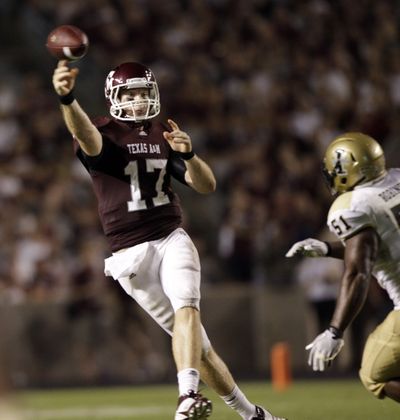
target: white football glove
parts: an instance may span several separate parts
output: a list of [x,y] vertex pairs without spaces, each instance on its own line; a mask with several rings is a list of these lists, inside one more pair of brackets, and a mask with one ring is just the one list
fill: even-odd
[[292,257],[298,255],[309,257],[320,257],[327,256],[329,252],[329,248],[326,242],[311,238],[301,241],[295,243],[289,250],[286,254],[286,257]]
[[310,350],[308,361],[308,365],[311,366],[314,371],[324,371],[326,367],[330,366],[333,359],[338,355],[342,348],[344,344],[344,339],[337,337],[328,329],[322,333],[317,336],[312,343],[308,344],[305,348],[306,350]]

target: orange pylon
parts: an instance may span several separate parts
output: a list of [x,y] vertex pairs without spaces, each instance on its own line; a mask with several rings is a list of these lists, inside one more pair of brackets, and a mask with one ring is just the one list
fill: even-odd
[[271,370],[272,384],[273,388],[279,391],[283,391],[289,387],[292,381],[292,377],[289,346],[287,342],[279,342],[274,344],[271,350],[270,357]]

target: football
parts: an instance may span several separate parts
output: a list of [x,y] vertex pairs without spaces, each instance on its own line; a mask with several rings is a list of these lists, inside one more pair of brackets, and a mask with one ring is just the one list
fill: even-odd
[[84,57],[88,50],[89,42],[87,35],[83,31],[76,27],[71,25],[62,25],[57,27],[48,34],[46,46],[49,52],[58,59],[61,60],[75,61]]

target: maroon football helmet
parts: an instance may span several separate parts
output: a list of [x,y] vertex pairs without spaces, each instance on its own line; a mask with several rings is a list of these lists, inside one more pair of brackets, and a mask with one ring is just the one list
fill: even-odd
[[[105,96],[112,116],[117,119],[125,121],[141,121],[153,118],[160,113],[160,101],[159,92],[156,80],[152,71],[147,67],[139,63],[133,62],[128,62],[120,65],[111,71],[106,78],[105,87]],[[133,99],[121,102],[120,97],[122,89],[134,89],[136,88],[145,88],[149,89],[149,93],[148,98]],[[144,112],[139,113],[134,111],[137,106],[146,107]]]

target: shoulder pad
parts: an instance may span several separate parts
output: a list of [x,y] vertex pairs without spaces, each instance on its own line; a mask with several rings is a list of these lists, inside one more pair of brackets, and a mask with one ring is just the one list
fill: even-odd
[[333,203],[329,211],[328,216],[328,217],[333,213],[336,211],[350,209],[351,205],[353,191],[349,191],[339,195]]

